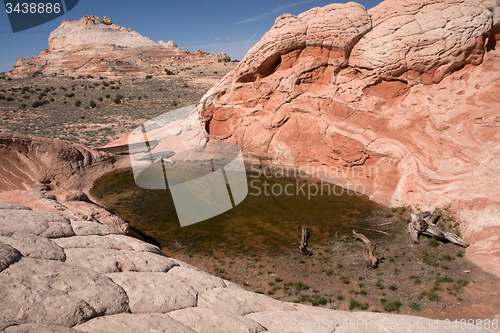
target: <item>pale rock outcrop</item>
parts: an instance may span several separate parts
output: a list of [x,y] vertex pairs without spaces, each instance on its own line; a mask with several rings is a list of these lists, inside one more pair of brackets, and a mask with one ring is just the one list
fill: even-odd
[[118,332],[127,333],[148,332],[166,332],[166,331],[174,333],[195,333],[195,331],[188,326],[181,323],[164,314],[153,313],[151,314],[121,314],[95,318],[74,328],[80,332],[99,333]]
[[216,309],[200,308],[193,308],[189,308],[170,312],[168,316],[182,323],[197,332],[204,333],[210,333],[215,330],[221,333],[254,333],[266,331],[266,328],[251,319],[230,313],[222,313]]
[[204,63],[216,62],[220,60],[229,61],[228,57],[222,57],[201,52],[187,53],[177,46],[174,41],[156,43],[134,31],[112,23],[108,17],[100,18],[93,15],[88,15],[77,21],[70,21],[64,20],[58,28],[51,33],[48,40],[49,44],[48,48],[34,57],[28,59],[18,58],[12,71],[8,73],[9,76],[20,77],[32,74],[36,72],[48,75],[58,74],[71,76],[96,74],[103,75],[145,74],[163,73],[164,69],[172,65],[189,65]]
[[245,290],[238,290],[223,288],[214,288],[200,293],[198,297],[198,307],[205,308],[211,308],[216,309],[224,313],[228,313],[228,312],[244,316],[250,313],[280,311],[295,311],[295,309],[292,305],[278,301],[260,294],[252,294],[248,295]]
[[[42,210],[12,210],[4,209],[0,211],[0,235],[11,237],[15,232],[50,238],[55,238],[75,236],[74,232],[73,232],[69,218],[56,213]],[[12,222],[16,220],[16,224]]]
[[19,250],[22,256],[34,259],[41,259],[52,260],[65,261],[66,257],[63,249],[53,241],[47,238],[16,232],[9,236],[11,237],[0,236],[0,242],[11,245],[13,247]]
[[13,322],[3,324],[0,321],[0,328],[1,332],[10,333],[25,333],[29,332],[44,333],[76,333],[81,332],[70,328],[52,325],[38,324],[30,324],[32,323],[24,324],[20,324]]
[[465,234],[492,225],[500,225],[500,168],[498,94],[500,78],[500,51],[497,46],[500,4],[492,0],[429,0],[405,1],[387,0],[367,11],[360,5],[352,3],[314,8],[297,16],[285,14],[276,19],[275,24],[248,53],[236,68],[217,83],[201,100],[197,110],[204,120],[205,135],[212,140],[221,140],[236,143],[250,160],[299,169],[311,176],[366,195],[372,200],[389,206],[418,205],[423,209],[446,208],[467,224],[462,227]]
[[16,262],[21,259],[22,255],[16,248],[14,248],[8,244],[0,241],[0,272],[7,268],[12,264]]
[[7,321],[38,322],[69,327],[88,320],[98,315],[113,314],[128,311],[128,299],[123,289],[115,284],[110,279],[91,270],[57,261],[23,258],[2,272],[0,276],[0,294],[2,301],[0,308],[0,319]]

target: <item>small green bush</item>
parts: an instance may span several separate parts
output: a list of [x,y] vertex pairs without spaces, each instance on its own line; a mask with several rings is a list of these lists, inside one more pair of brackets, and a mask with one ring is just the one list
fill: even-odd
[[165,69],[165,73],[168,75],[175,75],[176,73],[172,71],[168,70],[170,69]]
[[456,252],[456,256],[460,258],[464,257],[463,256],[463,252],[460,250]]
[[396,301],[392,302],[386,302],[383,306],[385,311],[390,312],[399,310],[401,303],[399,301]]
[[434,238],[431,238],[429,241],[429,245],[432,247],[436,247],[439,246],[440,243]]
[[409,308],[410,308],[415,311],[420,311],[420,305],[417,303],[415,302],[411,302],[411,300],[408,304]]
[[110,95],[108,94],[105,95],[106,98],[110,98]]
[[103,101],[103,97],[99,97],[98,99],[99,101]]
[[69,93],[64,95],[66,96],[64,97],[71,98],[75,96],[75,94],[73,93]]
[[121,104],[121,99],[115,98],[114,101],[115,104]]
[[349,309],[350,310],[352,310],[360,306],[360,304],[355,300],[351,298],[350,300]]
[[15,100],[13,98],[9,96],[9,98],[8,96],[5,100],[8,102]]
[[82,102],[78,100],[76,101],[75,102],[75,106],[78,107],[80,106]]
[[152,76],[150,75],[148,75],[144,78],[147,80],[153,79],[152,78]]
[[97,105],[94,101],[90,101],[90,106],[91,108],[95,108]]

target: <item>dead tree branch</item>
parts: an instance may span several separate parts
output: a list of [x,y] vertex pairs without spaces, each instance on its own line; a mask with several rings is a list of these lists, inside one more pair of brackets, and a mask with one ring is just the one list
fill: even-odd
[[412,238],[413,242],[417,243],[419,234],[421,234],[433,237],[441,241],[449,241],[456,244],[468,248],[469,244],[456,235],[449,232],[443,231],[436,226],[441,215],[434,215],[429,212],[423,212],[416,214],[414,212],[410,212],[412,220],[408,225],[408,229]]
[[379,259],[373,255],[373,253],[376,249],[376,245],[371,242],[367,237],[362,234],[358,234],[353,229],[353,234],[355,238],[363,242],[366,246],[364,250],[364,256],[365,258],[373,268],[377,268]]

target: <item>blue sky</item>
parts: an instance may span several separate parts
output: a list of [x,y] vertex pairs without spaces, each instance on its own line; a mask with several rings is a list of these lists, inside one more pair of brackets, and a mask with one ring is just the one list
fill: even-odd
[[[302,0],[288,1],[284,0],[228,1],[222,0],[218,1],[198,0],[187,1],[157,0],[136,1],[126,0],[81,0],[73,10],[54,20],[37,27],[22,32],[12,33],[6,12],[2,9],[0,13],[0,72],[11,70],[17,58],[30,58],[48,47],[48,39],[50,32],[57,28],[63,19],[77,20],[86,15],[107,16],[115,23],[138,32],[156,42],[174,40],[183,50],[192,51],[199,49],[211,53],[225,52],[233,59],[241,60],[248,50],[273,26],[275,18],[284,13],[298,14],[311,8],[324,6],[333,2],[322,0]],[[378,4],[378,0],[357,1],[368,9]]]

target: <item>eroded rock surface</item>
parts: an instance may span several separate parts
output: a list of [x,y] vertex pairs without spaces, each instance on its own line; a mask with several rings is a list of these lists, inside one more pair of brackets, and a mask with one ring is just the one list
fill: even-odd
[[208,138],[237,143],[246,156],[256,161],[298,169],[310,175],[366,195],[372,200],[389,206],[416,205],[432,211],[435,207],[448,208],[467,222],[466,232],[479,230],[482,226],[500,224],[498,209],[500,205],[500,122],[497,93],[500,80],[500,52],[497,46],[500,8],[498,2],[473,0],[405,1],[387,0],[368,11],[353,3],[314,8],[297,16],[286,14],[277,18],[275,24],[249,52],[234,71],[229,73],[203,97],[198,107]]

